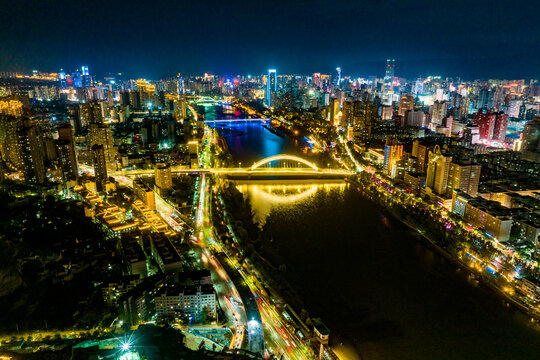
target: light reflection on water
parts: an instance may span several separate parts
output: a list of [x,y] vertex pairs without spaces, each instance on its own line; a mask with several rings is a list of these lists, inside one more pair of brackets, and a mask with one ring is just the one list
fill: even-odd
[[[271,212],[276,208],[280,208],[280,211],[293,211],[295,205],[312,200],[314,196],[317,192],[322,190],[326,191],[331,190],[342,192],[349,185],[341,180],[334,181],[330,180],[311,180],[307,181],[297,180],[282,180],[278,181],[270,180],[268,181],[237,181],[236,183],[238,190],[248,197],[251,203],[254,219],[257,224],[262,228]],[[284,210],[283,207],[290,207]]]

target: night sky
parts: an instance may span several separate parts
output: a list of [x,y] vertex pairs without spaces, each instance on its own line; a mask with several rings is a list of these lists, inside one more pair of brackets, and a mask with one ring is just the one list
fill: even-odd
[[396,58],[396,76],[412,77],[429,75],[460,76],[467,79],[482,78],[540,78],[540,7],[538,1],[462,0],[433,1],[419,0],[335,1],[327,0],[307,1],[283,0],[269,1],[214,1],[202,0],[180,1],[100,1],[2,0],[0,4],[0,71],[30,71],[35,68],[44,71],[70,70],[88,64],[91,73],[101,76],[108,72],[121,72],[128,76],[154,78],[168,77],[180,72],[187,74],[260,74],[270,67],[276,67],[279,73],[330,73],[339,65],[345,75],[383,76],[385,58]]

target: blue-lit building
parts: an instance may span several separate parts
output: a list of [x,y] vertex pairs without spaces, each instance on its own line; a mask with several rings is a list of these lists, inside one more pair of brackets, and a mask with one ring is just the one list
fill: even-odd
[[277,74],[276,69],[269,69],[266,81],[266,83],[265,104],[269,107],[273,106],[272,101],[272,97],[274,96],[275,97],[277,93]]
[[61,71],[59,74],[59,78],[60,86],[61,89],[66,89],[67,87],[66,75],[65,72]]
[[91,79],[89,73],[88,66],[82,66],[82,75],[81,77],[82,87],[90,87],[91,85]]
[[82,77],[81,73],[77,71],[77,72],[72,73],[72,77],[73,85],[74,88],[82,88]]
[[184,94],[184,85],[183,76],[179,73],[177,76],[177,91],[178,95],[180,95]]

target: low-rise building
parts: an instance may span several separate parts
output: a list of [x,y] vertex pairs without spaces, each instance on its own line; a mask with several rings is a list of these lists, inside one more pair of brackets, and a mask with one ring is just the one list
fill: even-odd
[[155,299],[156,314],[159,316],[165,316],[180,317],[184,316],[194,321],[200,321],[202,312],[207,311],[210,316],[215,317],[217,313],[217,302],[215,292],[212,285],[194,285],[192,286],[180,286],[164,287],[156,294]]

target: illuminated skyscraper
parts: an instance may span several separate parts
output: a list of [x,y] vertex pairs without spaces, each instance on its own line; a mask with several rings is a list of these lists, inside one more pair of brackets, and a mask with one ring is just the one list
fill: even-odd
[[386,104],[390,105],[392,104],[393,92],[394,73],[395,67],[395,59],[387,59],[387,63],[385,71],[384,84],[383,95],[383,99]]
[[403,145],[398,144],[395,139],[388,139],[385,144],[384,151],[383,167],[386,171],[390,173],[396,162],[402,158],[403,154]]
[[342,79],[341,76],[341,68],[339,67],[337,68],[336,69],[337,75],[336,80],[336,84],[339,88],[340,87]]
[[91,81],[89,73],[88,66],[82,66],[82,74],[81,79],[82,83],[82,87],[87,88],[91,86]]
[[59,77],[60,87],[62,89],[66,89],[67,87],[66,75],[65,72],[61,71],[58,77]]
[[269,69],[266,81],[266,85],[265,102],[268,107],[272,107],[272,97],[277,95],[277,76],[276,69]]
[[384,83],[387,90],[391,90],[392,86],[394,80],[395,62],[395,60],[394,59],[387,59],[387,63],[385,72]]
[[75,88],[81,88],[82,86],[82,77],[81,73],[77,71],[77,72],[72,73],[71,78],[72,76],[73,86]]
[[426,177],[426,187],[428,187],[435,191],[438,194],[445,194],[447,187],[450,164],[452,160],[452,156],[447,156],[441,152],[440,148],[437,144],[433,151],[429,151],[428,160],[427,172]]
[[340,111],[340,100],[336,98],[332,98],[330,104],[330,121],[333,125],[338,126],[340,118],[339,119]]
[[184,93],[184,82],[183,77],[180,72],[179,74],[178,72],[177,79],[177,94],[179,95],[183,95]]

